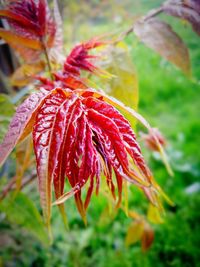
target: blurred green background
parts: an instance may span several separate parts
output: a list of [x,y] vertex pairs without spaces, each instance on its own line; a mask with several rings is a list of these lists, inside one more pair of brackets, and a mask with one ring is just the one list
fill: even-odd
[[[108,215],[106,200],[102,197],[93,196],[88,212],[88,226],[84,225],[75,207],[73,199],[69,200],[66,204],[70,230],[66,231],[56,208],[53,209],[52,225],[54,240],[52,246],[45,245],[45,237],[39,215],[31,203],[27,204],[24,196],[20,196],[17,203],[12,202],[12,198],[8,198],[6,203],[0,207],[1,211],[0,216],[0,266],[12,267],[65,267],[154,267],[196,267],[200,266],[200,208],[200,180],[200,134],[200,40],[184,22],[161,15],[162,18],[170,23],[183,39],[189,48],[192,66],[193,77],[189,79],[179,70],[142,44],[132,34],[126,40],[132,60],[138,74],[140,91],[139,112],[154,126],[159,128],[166,138],[168,143],[167,150],[171,165],[175,173],[174,177],[169,177],[158,155],[145,150],[145,154],[157,180],[165,191],[175,203],[175,207],[165,206],[166,210],[164,224],[152,224],[155,234],[155,240],[149,251],[142,253],[139,242],[129,247],[125,247],[125,239],[128,227],[132,221],[121,211],[111,219]],[[86,40],[91,37],[105,33],[119,33],[129,27],[134,19],[143,14],[151,8],[157,7],[162,1],[132,0],[116,1],[75,1],[60,1],[64,23],[65,42],[67,52],[77,42]],[[148,202],[134,187],[129,187],[129,207],[144,215],[147,211]],[[34,183],[23,190],[32,200],[40,211],[39,198]],[[1,188],[4,184],[2,177]]]

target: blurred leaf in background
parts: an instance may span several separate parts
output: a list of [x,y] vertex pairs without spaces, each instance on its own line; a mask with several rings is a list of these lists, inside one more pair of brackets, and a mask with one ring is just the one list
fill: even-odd
[[14,224],[20,225],[23,228],[31,233],[36,237],[42,242],[45,244],[48,244],[48,238],[47,234],[42,218],[37,209],[32,201],[28,196],[21,192],[18,192],[17,195],[14,193],[10,194],[4,199],[0,202],[0,211],[4,213],[9,221]]
[[15,111],[14,106],[11,102],[9,96],[8,96],[4,94],[0,94],[0,125],[1,123],[0,132],[0,142],[2,142],[4,136],[7,131],[9,123]]

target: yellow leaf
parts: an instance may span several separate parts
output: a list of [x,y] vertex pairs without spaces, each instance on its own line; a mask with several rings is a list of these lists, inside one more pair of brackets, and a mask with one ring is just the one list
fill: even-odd
[[141,239],[144,229],[144,221],[142,220],[138,220],[140,221],[135,221],[129,226],[126,237],[125,241],[125,245],[128,246],[129,246],[135,243]]
[[0,29],[0,37],[4,39],[7,43],[11,45],[14,44],[19,44],[28,48],[36,50],[40,50],[42,49],[42,45],[40,41],[35,39],[32,39],[15,34],[15,33],[8,30],[2,29]]
[[[110,81],[106,80],[106,84],[104,86],[106,93],[119,100],[123,102],[125,105],[137,110],[138,102],[138,81],[136,72],[133,64],[126,44],[122,42],[115,46],[106,47],[104,51],[105,56],[107,61],[104,67],[108,73],[112,75],[109,80]],[[128,116],[129,121],[135,126],[135,120],[130,116]]]
[[149,206],[147,216],[148,220],[152,223],[156,224],[160,224],[164,222],[163,218],[162,217],[159,209],[151,204],[149,204]]
[[44,70],[45,66],[45,64],[43,61],[39,61],[32,64],[25,64],[21,66],[16,70],[12,76],[11,75],[10,81],[13,87],[14,86],[18,86],[20,87],[25,86],[31,82],[33,78],[33,75],[35,75]]
[[25,140],[20,143],[16,148],[16,189],[17,191],[20,190],[22,179],[25,172],[28,168],[30,165],[32,161],[31,162],[32,145],[32,141],[31,136],[28,136]]
[[133,219],[140,219],[143,217],[141,215],[134,211],[130,210],[128,212],[128,217],[132,218]]

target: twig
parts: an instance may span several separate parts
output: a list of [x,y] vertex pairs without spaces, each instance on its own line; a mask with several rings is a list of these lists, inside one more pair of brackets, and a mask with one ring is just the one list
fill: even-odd
[[9,192],[12,190],[13,185],[14,185],[16,180],[16,176],[14,176],[4,188],[0,196],[0,201],[4,199],[8,193]]
[[52,69],[49,56],[47,47],[45,42],[42,38],[41,41],[44,53],[46,60],[49,73],[52,80],[53,80]]
[[147,15],[143,17],[144,22],[145,21],[150,19],[158,15],[163,12],[163,8],[161,5],[161,7],[154,9],[150,10],[147,14]]
[[[0,201],[4,199],[10,191],[12,191],[16,189],[16,182],[17,176],[14,176],[4,188],[1,193],[0,197]],[[27,185],[31,183],[37,176],[36,172],[34,172],[30,175],[25,177],[23,180],[21,187],[21,189],[25,187]]]
[[121,41],[130,34],[134,31],[134,26],[136,22],[141,21],[146,21],[158,15],[163,12],[163,8],[161,5],[161,7],[149,11],[146,16],[143,16],[143,17],[135,21],[132,26],[125,31],[121,33],[119,37],[114,43],[114,45],[115,45]]
[[[34,173],[32,173],[29,177],[25,178],[23,182],[22,181],[21,189],[22,189],[27,185],[31,183],[31,182],[35,180],[36,177],[37,179],[37,175],[34,171]],[[13,189],[15,189],[14,187]]]

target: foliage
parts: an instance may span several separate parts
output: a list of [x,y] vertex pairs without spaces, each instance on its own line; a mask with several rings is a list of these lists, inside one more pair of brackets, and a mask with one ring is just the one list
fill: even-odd
[[[40,77],[41,85],[36,89],[40,91],[32,94],[18,108],[15,116],[12,121],[8,132],[1,147],[1,161],[3,162],[16,144],[33,132],[33,140],[36,157],[39,182],[39,187],[42,207],[47,226],[49,226],[51,211],[51,185],[54,181],[55,196],[63,217],[65,212],[62,203],[73,194],[79,211],[85,221],[85,210],[88,206],[94,185],[94,179],[96,175],[96,191],[98,192],[101,171],[105,175],[109,188],[115,200],[115,185],[112,180],[112,167],[116,176],[118,192],[118,201],[114,203],[120,208],[121,200],[123,179],[133,183],[143,190],[153,205],[157,206],[162,210],[159,200],[159,194],[164,195],[160,188],[155,182],[149,169],[145,163],[135,136],[128,122],[119,112],[116,108],[120,109],[133,115],[147,127],[156,145],[157,149],[163,153],[161,142],[149,125],[139,114],[129,108],[107,96],[101,91],[89,88],[88,78],[82,78],[82,70],[99,75],[107,75],[107,73],[91,63],[91,59],[97,59],[95,55],[90,55],[87,51],[102,45],[106,45],[109,43],[95,39],[76,46],[65,60],[62,71],[52,71],[52,67],[55,62],[51,58],[51,49],[48,54],[50,40],[55,38],[56,34],[47,29],[55,26],[48,19],[41,24],[35,23],[39,27],[46,24],[46,32],[42,27],[39,31],[42,38],[36,36],[33,41],[23,34],[19,38],[27,38],[27,42],[22,42],[26,48],[45,54],[50,75],[53,80]],[[136,35],[148,46],[154,49],[167,59],[179,67],[186,73],[190,73],[190,65],[187,49],[180,38],[171,29],[167,24],[154,19],[152,14],[135,22],[133,29]],[[144,220],[140,225],[136,220],[129,229],[127,240],[127,244],[131,244],[142,238],[142,246],[145,251],[151,244],[154,235]],[[22,27],[22,20],[16,19],[13,13],[5,13],[6,9],[0,14],[9,19],[11,18]],[[90,184],[86,192],[85,203],[82,202],[81,189],[90,179]],[[63,195],[64,189],[64,182],[66,175],[72,189]],[[35,9],[42,10],[37,13],[44,12],[44,2],[41,0],[41,7],[33,5]],[[19,25],[11,25],[18,35],[22,33],[18,31]],[[113,73],[111,67],[106,69],[120,78],[121,72]],[[9,43],[10,39],[6,37],[8,33],[2,30],[2,35]],[[170,13],[166,5],[162,5],[162,11]],[[132,229],[138,235],[131,240]],[[152,40],[156,37],[161,41],[157,44]],[[191,23],[194,28],[199,25],[196,21]],[[122,76],[125,86],[127,81],[123,72]],[[152,217],[157,221],[156,217],[157,209]],[[39,22],[42,17],[39,16],[35,19]],[[170,169],[166,162],[164,153],[164,160],[170,172]],[[142,232],[146,228],[146,237]],[[19,51],[26,51],[21,46]],[[123,86],[115,87],[124,90]],[[14,11],[19,6],[13,6]],[[28,30],[36,31],[30,27]],[[25,7],[24,12],[28,14]],[[114,88],[111,83],[110,88]],[[115,91],[110,94],[115,95]],[[115,44],[116,40],[111,42]]]
[[[45,243],[47,243],[48,238],[44,226],[42,222],[42,219],[38,211],[34,205],[26,195],[20,192],[21,193],[18,193],[16,197],[13,193],[11,194],[1,203],[0,208],[1,212],[4,212],[9,220],[13,223],[14,223],[18,224],[22,226],[27,230],[34,235],[40,240]],[[34,220],[32,219],[34,216]]]
[[10,120],[14,112],[14,107],[12,103],[10,102],[9,98],[5,95],[1,94],[0,97],[0,114],[1,112],[0,119],[1,124],[0,137],[1,142],[5,134]]
[[48,6],[46,0],[42,0],[37,2],[32,0],[23,2],[19,1],[9,1],[6,9],[0,11],[0,16],[7,20],[12,30],[8,30],[0,29],[0,36],[16,49],[24,59],[32,60],[38,58],[39,54],[43,52],[44,47],[52,48],[56,42],[56,32],[58,31],[56,28],[56,23],[50,14],[50,11]]

